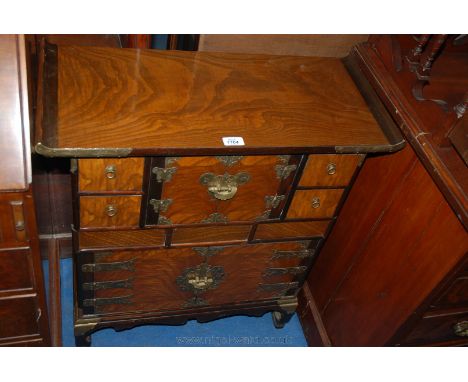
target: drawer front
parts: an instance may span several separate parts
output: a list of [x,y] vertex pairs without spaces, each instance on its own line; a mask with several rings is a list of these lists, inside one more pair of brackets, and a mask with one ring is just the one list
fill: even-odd
[[142,187],[144,167],[144,158],[127,158],[123,159],[111,158],[99,158],[94,159],[80,159],[78,162],[78,187],[80,192],[94,192],[117,191],[141,191]]
[[330,154],[323,154],[319,155],[309,155],[307,162],[302,174],[299,184],[302,187],[346,187],[349,183],[357,167],[365,157],[362,155]]
[[316,190],[297,190],[294,195],[293,199],[288,211],[287,217],[288,219],[309,218],[332,218],[335,214],[336,209],[344,191],[341,189],[334,189],[324,190],[318,189]]
[[22,298],[6,299],[0,300],[0,339],[12,337],[31,336],[29,335],[39,334],[38,320],[41,314],[39,310],[36,309],[36,297],[24,297]]
[[141,196],[80,196],[80,228],[124,227],[138,227],[139,223],[141,202]]
[[172,235],[172,244],[204,243],[217,242],[247,241],[251,229],[251,225],[222,225],[220,226],[212,226],[204,227],[206,226],[183,228],[174,228]]
[[427,345],[450,342],[458,343],[459,342],[468,344],[468,313],[463,313],[459,314],[442,316],[434,316],[421,319],[415,328],[406,338],[402,343],[402,345]]
[[303,275],[306,269],[303,263],[313,255],[315,251],[305,249],[308,244],[300,241],[270,244],[217,246],[213,247],[185,247],[139,251],[134,250],[109,252],[83,253],[78,254],[78,277],[81,297],[80,304],[85,314],[142,311],[176,310],[180,309],[267,299],[277,299],[284,295],[294,294],[300,285],[295,279]]
[[23,194],[19,193],[7,193],[0,195],[0,248],[14,247],[27,245],[28,237],[24,213],[24,205]]
[[32,273],[31,275],[32,263],[31,254],[29,250],[11,250],[5,251],[0,251],[0,293],[15,290],[32,290],[33,286]]
[[256,229],[254,239],[257,240],[276,240],[294,238],[323,237],[331,221],[326,221],[295,222],[277,223],[269,223],[259,224]]
[[[151,196],[148,201],[148,213],[147,224],[177,224],[249,221],[268,218],[271,209],[285,202],[286,196],[278,195],[281,182],[291,182],[298,165],[289,165],[290,156],[229,156],[227,157],[198,157],[166,158],[165,168],[153,167],[151,182],[161,184],[162,190],[159,196]],[[152,221],[157,216],[158,220]]]
[[132,247],[153,247],[164,246],[166,238],[166,230],[162,229],[136,229],[132,230],[84,231],[79,231],[79,246],[80,250],[86,249],[107,248]]

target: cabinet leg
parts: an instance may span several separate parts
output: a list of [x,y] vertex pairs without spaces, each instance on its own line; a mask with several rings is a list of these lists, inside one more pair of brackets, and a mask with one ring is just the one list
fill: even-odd
[[272,314],[273,323],[275,327],[275,328],[280,329],[284,327],[286,323],[290,321],[290,320],[294,314],[294,311],[289,313],[285,312],[274,311]]
[[90,347],[91,345],[91,335],[81,335],[79,336],[75,336],[75,345],[78,347]]

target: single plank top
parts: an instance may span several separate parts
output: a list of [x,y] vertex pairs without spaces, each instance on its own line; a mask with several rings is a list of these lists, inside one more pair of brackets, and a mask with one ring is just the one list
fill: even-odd
[[15,35],[2,35],[0,39],[0,150],[2,157],[0,164],[0,191],[18,191],[27,189],[31,180],[30,161],[29,114],[24,37]]
[[221,53],[166,51],[68,46],[56,48],[56,62],[51,65],[46,63],[53,54],[46,55],[45,79],[55,78],[55,88],[45,90],[43,101],[44,118],[39,142],[52,149],[81,148],[128,148],[135,152],[151,154],[164,153],[188,153],[192,150],[204,150],[218,152],[225,148],[222,137],[242,137],[245,143],[240,149],[269,149],[308,148],[344,146],[381,146],[389,143],[341,61],[335,58],[324,58]]

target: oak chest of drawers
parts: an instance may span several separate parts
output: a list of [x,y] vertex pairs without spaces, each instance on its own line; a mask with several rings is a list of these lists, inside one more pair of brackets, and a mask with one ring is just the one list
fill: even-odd
[[[352,76],[339,59],[182,52],[160,52],[148,50],[66,47],[44,44],[39,83],[36,152],[48,156],[70,156],[74,182],[75,312],[75,333],[78,344],[89,344],[91,333],[103,327],[122,329],[145,323],[181,324],[190,319],[203,321],[234,314],[260,315],[272,311],[275,325],[281,328],[294,313],[297,303],[296,295],[333,223],[366,153],[395,151],[404,144],[383,111],[350,63]],[[372,102],[373,114],[365,102]]]

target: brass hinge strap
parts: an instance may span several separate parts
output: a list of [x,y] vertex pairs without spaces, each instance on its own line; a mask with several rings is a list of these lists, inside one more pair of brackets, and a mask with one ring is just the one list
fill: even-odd
[[285,198],[285,195],[267,195],[269,196],[265,196],[265,200],[266,208],[269,209],[273,208],[277,208],[280,204]]
[[162,212],[166,212],[169,206],[172,204],[173,200],[174,199],[164,199],[160,200],[154,199],[150,199],[149,204],[152,205],[155,213]]
[[127,288],[132,289],[133,287],[133,279],[125,279],[127,280],[107,281],[99,282],[83,283],[83,287],[82,285],[83,290],[101,290],[106,289],[123,288]]
[[276,165],[275,168],[276,174],[278,179],[283,180],[289,177],[291,173],[295,171],[297,169],[297,165],[293,164],[294,165]]
[[126,295],[128,296],[114,297],[106,298],[84,299],[83,302],[83,306],[86,307],[97,307],[105,305],[124,304],[132,304],[131,297],[132,299],[133,295]]
[[177,170],[177,167],[162,168],[158,167],[154,167],[151,172],[156,175],[156,180],[158,183],[170,181]]
[[314,255],[315,251],[314,249],[302,249],[304,250],[292,251],[273,250],[273,255],[271,259],[273,260],[283,258],[289,258],[293,257],[302,258],[312,257]]
[[131,271],[135,271],[135,258],[127,261],[121,262],[105,263],[101,263],[83,264],[81,268],[83,272],[94,272],[113,271],[122,270]]
[[284,275],[288,274],[293,275],[297,275],[303,273],[307,270],[307,266],[299,266],[297,267],[276,268],[268,268],[265,272],[263,276],[266,277],[270,277],[280,275]]

